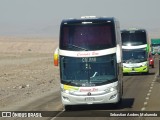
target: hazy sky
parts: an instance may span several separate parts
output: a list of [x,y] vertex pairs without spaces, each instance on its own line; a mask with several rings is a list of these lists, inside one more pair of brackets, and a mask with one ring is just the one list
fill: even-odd
[[21,35],[26,36],[30,35],[34,36],[50,36],[54,37],[59,35],[59,26],[62,19],[67,18],[80,18],[80,16],[89,15],[99,16],[103,16],[116,17],[120,22],[121,29],[131,27],[145,28],[151,33],[160,33],[160,0],[0,0],[0,35]]

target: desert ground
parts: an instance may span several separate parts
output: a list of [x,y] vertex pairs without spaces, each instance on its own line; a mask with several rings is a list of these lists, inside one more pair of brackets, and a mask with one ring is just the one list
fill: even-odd
[[59,89],[59,74],[58,67],[53,66],[53,55],[54,51],[58,45],[58,40],[53,38],[45,38],[13,37],[0,37],[0,110],[8,110],[14,106],[19,105],[22,101],[31,99],[36,97],[45,95],[46,94],[51,91],[55,91]]

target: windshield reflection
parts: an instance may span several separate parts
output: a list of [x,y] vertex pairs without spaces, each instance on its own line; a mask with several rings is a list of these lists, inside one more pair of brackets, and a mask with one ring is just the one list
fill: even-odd
[[61,30],[61,36],[60,49],[67,50],[81,51],[82,50],[100,50],[108,48],[111,48],[116,46],[114,34],[114,28],[112,24],[110,23],[105,23],[107,24],[103,24],[81,25],[82,24],[76,25],[64,25]]
[[125,46],[129,44],[134,45],[132,46],[147,44],[147,39],[146,32],[142,30],[143,31],[139,30],[141,31],[123,31],[121,32],[122,40],[122,45],[126,45]]
[[94,86],[102,84],[114,82],[117,80],[116,75],[117,77],[116,68],[116,59],[115,54],[111,54],[113,55],[108,55],[99,57],[85,58],[79,58],[67,57],[61,56],[60,61],[61,59],[60,66],[61,72],[60,74],[61,78],[61,82],[64,84],[79,86]]
[[141,50],[123,50],[123,63],[137,63],[147,61],[147,54],[146,50],[145,50],[139,49]]

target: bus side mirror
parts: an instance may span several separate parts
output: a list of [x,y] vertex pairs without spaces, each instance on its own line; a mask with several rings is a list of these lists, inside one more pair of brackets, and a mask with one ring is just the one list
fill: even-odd
[[58,48],[57,48],[54,53],[54,66],[58,66],[59,58],[58,59],[59,55],[58,52]]

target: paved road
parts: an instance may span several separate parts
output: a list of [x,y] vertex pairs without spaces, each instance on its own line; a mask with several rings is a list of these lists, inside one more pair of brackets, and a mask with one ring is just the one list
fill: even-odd
[[[38,111],[59,111],[59,115],[58,113],[52,112],[56,115],[57,114],[57,116],[55,117],[38,118],[38,120],[40,119],[45,120],[67,120],[65,119],[71,120],[86,119],[90,119],[95,120],[93,119],[100,120],[151,120],[149,119],[159,120],[160,118],[156,117],[152,118],[152,117],[107,117],[104,115],[108,114],[113,113],[117,111],[121,112],[126,111],[135,113],[135,116],[137,111],[141,112],[152,111],[160,111],[160,79],[158,70],[159,68],[158,63],[158,59],[157,57],[155,68],[151,68],[149,74],[147,75],[140,75],[142,74],[136,75],[130,75],[124,76],[123,82],[124,84],[124,90],[123,99],[122,103],[118,106],[116,107],[112,105],[99,105],[81,106],[77,106],[72,110],[76,110],[73,112],[69,111],[68,113],[63,111],[63,109],[60,98],[60,92],[58,91],[54,93],[52,93],[52,92],[45,96],[36,100],[35,100],[20,108],[17,110]],[[20,120],[22,118],[16,118],[16,120]],[[98,116],[101,115],[101,117],[95,117]],[[27,119],[29,118],[25,118],[23,119]]]

